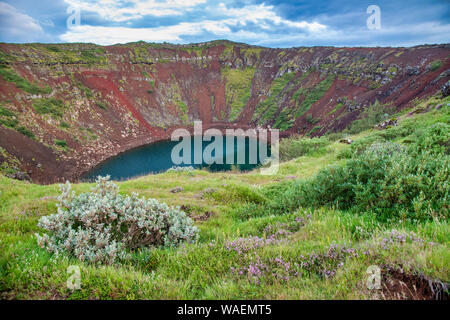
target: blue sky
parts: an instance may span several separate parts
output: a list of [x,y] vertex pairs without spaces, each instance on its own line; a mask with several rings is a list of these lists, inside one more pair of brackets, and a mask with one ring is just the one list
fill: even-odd
[[[220,0],[216,1],[200,0],[95,0],[0,0],[0,41],[18,43],[33,42],[57,43],[62,42],[89,42],[104,45],[137,41],[182,43],[201,42],[218,39],[224,39],[271,47],[320,46],[410,46],[422,44],[450,43],[450,0],[352,0],[346,1],[330,0],[326,1],[248,0]],[[377,5],[380,9],[381,27],[377,29],[368,29],[366,22],[370,15],[366,12],[369,5]],[[80,25],[74,24],[76,20],[72,19],[75,12],[80,12]]]

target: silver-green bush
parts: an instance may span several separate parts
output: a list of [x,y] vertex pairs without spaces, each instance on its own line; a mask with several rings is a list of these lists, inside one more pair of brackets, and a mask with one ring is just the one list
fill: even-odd
[[83,261],[111,263],[118,258],[125,258],[128,252],[142,247],[157,246],[173,247],[183,242],[192,242],[196,240],[198,232],[191,219],[183,212],[153,199],[140,198],[134,193],[130,196],[123,196],[118,193],[118,186],[109,180],[109,176],[105,177],[98,177],[96,186],[89,192],[78,195],[71,191],[70,183],[61,186],[61,194],[58,198],[58,213],[43,217],[38,221],[38,226],[46,230],[48,234],[36,235],[39,245],[56,254],[65,253],[74,256]]

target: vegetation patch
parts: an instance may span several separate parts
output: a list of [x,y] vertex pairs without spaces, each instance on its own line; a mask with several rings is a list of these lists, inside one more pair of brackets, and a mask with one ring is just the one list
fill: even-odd
[[49,114],[53,117],[62,117],[65,108],[63,102],[60,100],[53,98],[42,98],[38,99],[34,99],[33,102],[33,107],[38,114]]
[[93,129],[92,128],[88,128],[80,127],[80,130],[85,133],[87,134],[85,135],[83,135],[82,138],[87,141],[93,141],[97,139],[98,137],[95,133]]
[[314,118],[312,114],[308,114],[306,117],[306,121],[310,124],[315,124],[319,122],[320,122],[321,119],[319,118]]
[[330,142],[326,137],[314,138],[305,138],[298,136],[294,136],[287,138],[280,140],[279,151],[281,161],[286,161],[303,156],[307,155],[311,156],[315,155],[319,155],[325,153]]
[[0,106],[0,125],[13,129],[26,136],[30,138],[34,138],[35,137],[33,133],[28,129],[24,126],[19,126],[19,122],[18,118],[15,113],[4,107]]
[[70,124],[66,123],[68,122],[61,121],[59,125],[60,128],[64,129],[68,129],[70,128]]
[[286,73],[282,76],[278,78],[273,81],[270,89],[268,97],[262,102],[257,105],[253,118],[253,120],[259,119],[258,122],[260,124],[264,124],[268,121],[273,120],[278,110],[279,96],[282,92],[287,86],[295,75],[292,71],[291,73]]
[[108,109],[107,108],[106,104],[100,101],[99,101],[95,103],[97,104],[96,105],[100,108],[104,110]]
[[307,134],[309,136],[310,136],[317,131],[321,129],[321,126],[316,126],[312,128]]
[[251,91],[252,80],[254,76],[255,69],[251,67],[246,67],[244,70],[236,69],[226,68],[222,70],[222,74],[225,79],[226,83],[226,102],[230,107],[229,121],[234,121],[237,119],[241,112],[245,107],[250,97]]
[[28,93],[37,95],[38,94],[47,94],[51,93],[52,89],[48,86],[42,88],[36,84],[29,82],[25,79],[16,74],[14,70],[10,68],[3,64],[0,64],[0,76],[6,81],[14,83],[16,87],[23,90]]
[[186,217],[185,213],[153,199],[139,198],[137,193],[130,197],[118,194],[118,186],[106,178],[98,178],[96,185],[90,193],[85,193],[78,196],[72,195],[70,183],[61,186],[61,194],[58,198],[58,213],[39,219],[39,226],[49,233],[42,235],[36,234],[39,244],[49,251],[57,254],[61,252],[75,256],[81,261],[111,263],[118,259],[126,258],[127,250],[135,250],[153,246],[175,247],[184,242],[191,242],[195,240],[197,235],[197,229],[190,218]]
[[55,139],[54,140],[55,145],[56,145],[64,149],[66,149],[68,146],[66,141],[65,140]]
[[[270,192],[271,202],[255,209],[268,214],[293,212],[298,207],[316,207],[327,206],[364,213],[373,212],[376,218],[382,221],[391,221],[397,219],[414,223],[449,218],[449,211],[446,203],[449,190],[449,176],[450,159],[448,142],[450,138],[449,123],[437,122],[431,125],[424,123],[419,127],[407,122],[404,128],[392,128],[384,131],[388,133],[370,135],[352,147],[349,160],[343,164],[337,164],[323,169],[315,176],[309,180],[286,183],[284,187],[274,188],[262,192]],[[286,159],[296,154],[298,141],[293,140],[280,145],[280,155]],[[394,138],[409,141],[407,145],[391,142]]]
[[393,113],[392,107],[386,105],[382,105],[377,99],[373,104],[363,110],[359,116],[358,120],[353,121],[349,127],[349,133],[358,133],[368,129],[373,128],[377,124],[385,120],[389,117],[389,113]]
[[343,107],[344,107],[344,105],[341,101],[341,103],[339,103],[327,114],[330,115],[331,115],[338,111]]
[[435,71],[441,67],[442,65],[442,61],[438,60],[436,60],[432,62],[429,65],[429,69],[431,72]]
[[35,137],[34,133],[25,127],[24,126],[20,126],[16,128],[17,131],[26,136],[33,139]]
[[4,107],[0,106],[0,124],[6,127],[11,128],[15,128],[18,124],[19,122],[17,117],[15,113]]
[[308,111],[313,104],[322,98],[325,93],[326,93],[332,84],[335,78],[334,74],[329,76],[318,84],[318,85],[306,92],[302,89],[301,95],[305,96],[304,100],[300,104],[297,108],[296,106],[295,117],[297,118],[301,116]]

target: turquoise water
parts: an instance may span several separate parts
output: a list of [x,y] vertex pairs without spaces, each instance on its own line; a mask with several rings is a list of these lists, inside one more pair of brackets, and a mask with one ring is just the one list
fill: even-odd
[[[208,165],[203,158],[202,164],[194,164],[194,150],[193,152],[194,139],[191,137],[191,159],[190,164],[174,164],[171,159],[172,148],[180,142],[174,141],[163,141],[154,143],[124,152],[101,163],[83,176],[81,180],[93,180],[98,176],[110,175],[112,180],[125,180],[134,177],[151,173],[158,173],[163,172],[174,166],[184,167],[189,166],[197,168],[206,168],[211,171],[225,171],[230,170],[234,167],[242,171],[250,170],[256,167],[262,162],[259,158],[259,152],[257,154],[256,164],[251,163],[249,157],[250,141],[247,137],[244,144],[239,144],[234,136],[234,164],[226,164],[226,158],[227,154],[232,154],[231,148],[227,151],[226,144],[226,137],[223,137],[223,155],[222,153],[223,164],[217,164],[215,163]],[[245,163],[237,164],[237,155],[243,152],[245,152]],[[212,142],[207,141],[203,141],[202,146],[202,155],[204,148]],[[259,143],[255,140],[251,141],[257,145],[257,150],[259,150]],[[214,152],[211,155],[216,156]],[[265,144],[262,145],[265,149]]]

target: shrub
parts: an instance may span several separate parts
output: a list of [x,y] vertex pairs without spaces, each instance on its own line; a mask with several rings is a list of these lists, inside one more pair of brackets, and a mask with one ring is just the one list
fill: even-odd
[[38,114],[49,114],[53,117],[62,117],[64,108],[63,101],[52,98],[42,98],[40,99],[35,99],[33,103],[33,107]]
[[2,125],[9,128],[16,128],[19,122],[15,114],[16,113],[14,113],[8,109],[0,106],[0,125]]
[[[390,142],[377,142],[364,148],[359,153],[355,152],[344,165],[333,165],[321,170],[316,176],[308,180],[300,180],[288,183],[284,182],[276,187],[272,186],[264,188],[263,193],[270,201],[264,206],[247,206],[240,209],[235,215],[238,219],[243,219],[258,216],[286,214],[294,212],[298,207],[312,207],[329,206],[346,210],[350,209],[361,213],[370,212],[375,213],[378,220],[400,219],[414,222],[431,220],[436,217],[445,219],[449,218],[449,208],[448,201],[450,156],[430,150],[429,147],[411,154],[406,146]],[[435,131],[445,133],[437,128],[431,127],[423,132]]]
[[11,117],[15,116],[15,114],[13,112],[6,108],[0,106],[0,116]]
[[306,117],[306,121],[310,124],[317,124],[315,123],[320,122],[321,119],[319,118],[314,118],[312,114],[308,114]]
[[397,218],[422,221],[432,219],[433,217],[448,218],[448,169],[450,165],[450,158],[442,154],[437,156],[427,150],[414,155],[407,153],[406,148],[398,144],[388,142],[386,143],[375,143],[359,155],[355,155],[343,166],[333,166],[322,170],[312,179],[307,183],[303,183],[297,191],[300,205],[305,206],[333,206],[343,209],[353,208],[360,212],[371,211],[377,213],[380,219]]
[[61,121],[59,125],[61,127],[59,128],[66,129],[70,128],[70,125],[67,123],[63,121]]
[[[295,113],[296,118],[301,116],[307,112],[311,107],[315,103],[323,97],[333,83],[336,75],[330,75],[318,84],[304,93],[305,97],[303,101],[301,102],[300,106],[296,108],[296,115]],[[304,89],[299,89],[302,90]]]
[[281,161],[287,161],[291,159],[306,155],[321,154],[325,152],[326,148],[329,144],[329,140],[325,137],[315,138],[306,138],[292,137],[281,140],[279,148],[280,156]]
[[6,126],[4,127],[14,128],[18,125],[19,121],[15,118],[3,118],[5,119],[0,118],[0,125]]
[[34,134],[30,130],[23,126],[21,126],[17,128],[17,131],[26,136],[30,138],[34,138]]
[[440,60],[436,60],[432,62],[428,65],[428,68],[431,72],[435,71],[441,67],[442,66],[442,62]]
[[349,129],[350,133],[355,134],[371,128],[375,125],[388,118],[390,112],[392,112],[391,108],[388,108],[384,105],[380,104],[377,99],[375,103],[366,108],[360,115],[358,120],[355,120],[351,125]]
[[244,204],[237,209],[233,211],[233,218],[239,221],[246,221],[250,219],[255,218],[261,217],[267,215],[267,210],[264,210],[262,206],[258,204],[250,202]]
[[411,140],[415,142],[411,145],[409,149],[410,152],[420,152],[424,150],[427,150],[434,153],[444,153],[448,155],[450,150],[450,124],[439,122],[434,124],[429,127],[426,127],[416,131],[412,136]]
[[67,142],[64,140],[55,139],[54,141],[55,145],[59,146],[63,148],[66,148],[67,146]]
[[309,136],[310,136],[314,133],[322,128],[321,126],[316,126],[312,128],[307,134]]
[[346,134],[342,132],[338,131],[340,132],[328,132],[325,136],[328,140],[333,142],[343,138],[348,137],[348,134]]
[[260,203],[264,203],[266,200],[264,196],[255,188],[250,187],[245,185],[235,184],[231,184],[233,185],[228,185],[223,189],[218,190],[209,194],[214,198],[219,201],[226,202],[253,203],[257,204]]
[[100,108],[104,110],[108,109],[107,108],[106,105],[102,102],[97,102],[96,105]]
[[74,256],[82,261],[110,263],[127,256],[127,252],[141,248],[156,246],[174,247],[185,241],[192,242],[197,238],[198,231],[191,220],[184,212],[168,206],[154,199],[139,198],[135,192],[130,196],[123,196],[118,193],[118,186],[109,180],[109,176],[105,177],[98,177],[96,185],[91,192],[84,193],[77,196],[71,191],[71,186],[68,182],[61,186],[61,194],[58,198],[58,213],[42,217],[37,225],[49,233],[41,235],[36,234],[39,245],[56,254],[64,253]]
[[360,155],[368,148],[375,143],[380,143],[385,142],[385,139],[380,135],[376,134],[372,134],[361,139],[359,139],[355,141],[351,144],[351,154],[352,156],[356,156]]

